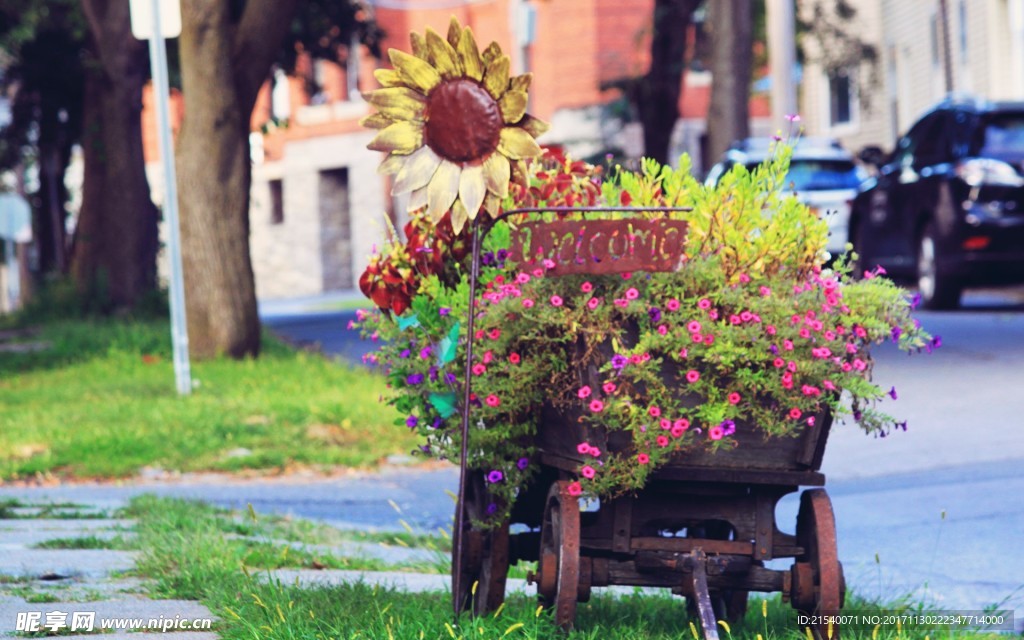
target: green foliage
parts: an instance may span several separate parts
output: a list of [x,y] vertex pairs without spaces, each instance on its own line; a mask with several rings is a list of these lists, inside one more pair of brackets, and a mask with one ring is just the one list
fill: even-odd
[[[468,362],[465,348],[454,362],[438,358],[438,346],[459,315],[465,319],[468,284],[464,275],[454,288],[432,279],[411,302],[421,322],[414,326],[377,314],[366,325],[385,341],[379,355],[395,394],[389,400],[403,416],[395,422],[418,432],[428,442],[424,449],[443,459],[458,460],[462,449],[458,415],[444,415],[433,398],[442,392],[461,399],[468,364],[473,386],[468,466],[488,479],[495,517],[503,517],[539,466],[535,436],[540,428],[565,430],[574,450],[559,452],[578,460],[579,481],[570,490],[606,497],[641,489],[650,473],[673,459],[710,452],[725,454],[752,439],[794,437],[823,425],[828,416],[851,418],[869,433],[883,435],[902,424],[875,407],[885,394],[871,380],[870,346],[890,338],[905,350],[929,348],[930,337],[913,321],[904,291],[880,276],[853,281],[842,261],[833,270],[822,267],[828,225],[806,206],[780,192],[791,153],[783,146],[771,161],[751,171],[740,166],[710,189],[690,177],[685,157],[678,171],[646,159],[637,173],[617,170],[600,186],[601,199],[611,207],[689,206],[689,212],[669,214],[688,221],[685,263],[674,273],[551,276],[557,255],[513,265],[500,259],[518,219],[497,223],[490,235],[472,337],[462,327],[462,341],[474,340],[473,358]],[[562,175],[545,167],[530,174],[529,192],[548,198],[547,183],[569,184]],[[654,217],[654,213],[619,212],[608,217]],[[558,201],[573,201],[572,194],[556,193]],[[574,167],[573,181],[588,174]],[[452,309],[449,316],[439,317],[441,307]]]

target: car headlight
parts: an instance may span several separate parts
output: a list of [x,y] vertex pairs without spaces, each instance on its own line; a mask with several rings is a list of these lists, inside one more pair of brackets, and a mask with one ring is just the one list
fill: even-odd
[[985,158],[973,158],[958,163],[955,168],[956,175],[971,187],[989,186],[1018,187],[1024,186],[1024,177],[1018,174],[1013,166],[1003,161]]

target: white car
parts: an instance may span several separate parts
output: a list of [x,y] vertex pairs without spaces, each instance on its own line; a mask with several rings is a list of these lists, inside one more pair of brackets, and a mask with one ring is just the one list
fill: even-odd
[[[833,257],[845,251],[852,202],[861,184],[867,177],[867,173],[836,140],[818,138],[801,138],[796,144],[786,178],[786,192],[790,192],[828,221],[830,233],[827,249]],[[774,142],[769,138],[750,138],[735,144],[709,172],[705,181],[708,186],[714,186],[733,166],[740,165],[753,169],[770,157]]]

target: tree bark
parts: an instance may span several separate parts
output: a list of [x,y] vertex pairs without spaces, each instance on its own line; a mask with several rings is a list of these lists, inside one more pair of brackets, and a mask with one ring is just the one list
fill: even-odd
[[667,164],[671,134],[679,114],[678,105],[680,96],[682,75],[685,69],[685,55],[687,43],[687,31],[694,13],[702,0],[656,0],[654,9],[650,67],[640,86],[640,97],[634,103],[638,105],[643,131],[645,156]]
[[147,77],[145,46],[131,35],[128,3],[117,0],[82,0],[89,25],[93,51],[98,59],[88,69],[85,80],[83,151],[85,167],[82,204],[75,236],[71,266],[73,279],[84,294],[114,308],[131,307],[156,286],[156,256],[158,248],[158,213],[151,200],[145,169],[141,132],[142,90]]
[[753,54],[753,30],[751,4],[749,0],[710,0],[707,25],[710,29],[712,56],[711,64],[712,78],[711,97],[707,124],[709,157],[704,158],[704,166],[710,166],[726,151],[733,142],[749,136],[749,101]]
[[259,355],[260,331],[249,245],[249,202],[251,181],[249,119],[260,86],[268,76],[272,61],[287,32],[298,0],[248,0],[240,17],[235,20],[229,3],[212,0],[182,0],[182,32],[179,41],[185,116],[178,136],[176,161],[180,202],[182,246],[190,352],[193,357],[204,358],[222,354],[237,358]]

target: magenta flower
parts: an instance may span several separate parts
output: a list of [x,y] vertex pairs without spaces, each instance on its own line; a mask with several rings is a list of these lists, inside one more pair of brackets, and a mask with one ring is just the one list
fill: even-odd
[[550,299],[550,305],[557,307],[561,307],[563,303],[563,299],[557,295],[553,295]]
[[607,382],[603,384],[602,389],[605,394],[609,394],[614,393],[616,389],[616,385],[611,382]]
[[584,282],[581,286],[581,291],[585,293],[590,293],[593,289],[593,284],[588,281]]
[[500,405],[500,398],[494,394],[489,394],[485,400],[486,404],[491,407],[496,407]]
[[626,291],[625,296],[627,300],[634,300],[639,297],[639,293],[637,289],[631,287]]
[[711,306],[711,301],[705,298],[698,301],[698,308],[705,310],[709,309]]
[[590,402],[589,407],[590,410],[595,413],[600,413],[604,408],[604,404],[601,400],[595,399]]
[[791,419],[797,420],[803,415],[802,411],[798,408],[794,407],[795,408],[791,408],[788,414]]
[[701,323],[695,320],[688,322],[687,325],[687,330],[692,333],[696,333],[700,331],[702,327]]
[[586,305],[590,310],[594,310],[599,306],[600,302],[600,298],[595,298],[588,299]]
[[577,449],[578,453],[582,455],[586,455],[590,453],[591,449],[591,444],[584,442],[582,442],[577,445]]
[[581,484],[577,481],[573,481],[568,485],[567,490],[570,496],[577,497],[582,494],[582,489]]
[[505,475],[499,470],[492,470],[487,477],[488,482],[492,483],[497,483],[502,481]]
[[588,465],[584,465],[581,469],[581,475],[587,479],[591,479],[595,477],[596,473],[595,469]]
[[724,433],[723,428],[719,425],[717,425],[708,429],[708,437],[712,440],[719,440],[723,437]]
[[535,303],[532,299],[527,298],[522,300],[522,305],[523,307],[528,309],[533,307]]
[[472,366],[472,373],[477,376],[482,375],[486,372],[486,367],[483,363],[478,363]]
[[662,430],[671,430],[671,422],[668,418],[663,418],[659,420],[659,425]]
[[659,407],[655,406],[651,406],[648,410],[648,414],[653,417],[658,417],[661,415],[661,411]]
[[733,405],[738,404],[741,400],[741,395],[737,392],[733,392],[728,395],[728,402]]
[[592,392],[591,388],[588,386],[583,386],[578,390],[577,394],[580,399],[584,399],[590,396]]
[[637,462],[641,465],[645,465],[649,463],[650,459],[649,455],[644,453],[637,454]]
[[668,437],[662,435],[656,438],[656,442],[659,447],[667,447],[670,441],[669,441]]
[[670,311],[677,311],[680,307],[680,303],[678,299],[672,298],[666,304],[666,308]]
[[687,382],[691,383],[695,383],[699,380],[700,376],[699,372],[695,370],[691,370],[687,372],[686,377]]

